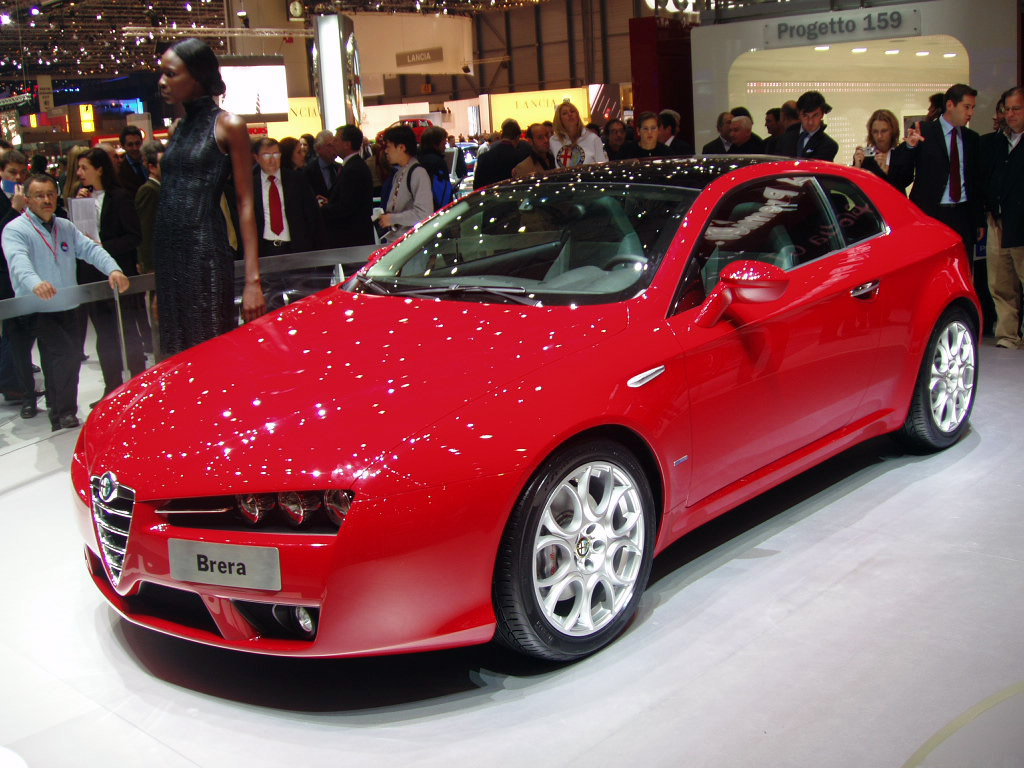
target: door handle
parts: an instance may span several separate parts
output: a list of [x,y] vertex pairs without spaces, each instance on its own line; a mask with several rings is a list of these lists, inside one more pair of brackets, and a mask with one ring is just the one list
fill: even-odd
[[864,300],[872,298],[876,295],[881,281],[875,280],[861,285],[851,290],[850,294],[852,297]]

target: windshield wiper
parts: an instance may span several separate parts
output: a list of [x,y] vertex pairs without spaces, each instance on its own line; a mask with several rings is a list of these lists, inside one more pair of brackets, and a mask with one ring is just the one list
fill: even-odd
[[364,274],[358,273],[355,276],[356,281],[363,287],[368,289],[372,292],[384,295],[389,295],[391,292],[381,284]]
[[476,294],[493,296],[530,306],[540,306],[540,301],[527,297],[528,289],[521,287],[471,285],[451,284],[453,285],[395,291],[395,293],[405,296],[437,296],[459,294]]

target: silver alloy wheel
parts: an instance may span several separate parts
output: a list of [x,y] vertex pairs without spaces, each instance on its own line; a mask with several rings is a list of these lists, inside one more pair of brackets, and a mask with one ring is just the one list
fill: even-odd
[[959,321],[953,321],[943,329],[936,340],[931,367],[929,385],[931,415],[936,426],[947,434],[957,429],[966,417],[972,400],[975,377],[975,348],[969,328]]
[[592,635],[613,620],[629,602],[634,592],[643,559],[645,526],[640,493],[630,475],[618,466],[608,462],[590,462],[575,469],[560,482],[546,500],[533,544],[534,559],[533,584],[538,606],[553,627],[570,636],[581,637]]

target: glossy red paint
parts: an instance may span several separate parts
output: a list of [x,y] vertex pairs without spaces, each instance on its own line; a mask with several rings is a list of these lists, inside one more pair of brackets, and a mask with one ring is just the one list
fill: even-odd
[[[533,474],[559,446],[594,433],[613,437],[631,448],[647,471],[657,502],[659,552],[687,531],[859,441],[900,428],[906,418],[924,346],[942,310],[956,302],[979,314],[959,240],[873,176],[831,164],[796,162],[748,166],[714,180],[688,212],[651,286],[635,298],[615,304],[537,307],[356,294],[333,288],[173,358],[131,381],[96,409],[82,432],[71,470],[90,570],[103,595],[120,614],[146,627],[212,645],[270,654],[332,656],[392,653],[486,642],[493,634],[492,582],[498,548],[512,507]],[[873,199],[891,231],[793,270],[735,265],[705,302],[676,313],[672,310],[685,263],[723,195],[742,184],[779,174],[830,174],[852,179]],[[336,534],[189,527],[159,514],[167,498],[350,488],[356,501]],[[278,548],[282,588],[273,592],[177,581],[170,576],[169,538]],[[90,478],[112,470],[137,496],[123,573],[115,589],[104,567],[90,509]],[[237,601],[319,607],[319,631],[314,641],[265,637],[247,620]],[[133,599],[144,582],[199,595],[215,629],[195,627],[158,615]],[[665,371],[643,386],[627,386],[633,377],[663,365]],[[851,299],[850,291],[876,280],[880,289],[864,300]]]

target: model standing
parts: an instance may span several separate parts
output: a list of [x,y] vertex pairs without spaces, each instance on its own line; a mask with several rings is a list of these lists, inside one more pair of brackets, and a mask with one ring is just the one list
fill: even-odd
[[[167,102],[184,104],[186,116],[177,124],[164,156],[161,195],[154,228],[154,257],[157,286],[157,304],[163,353],[169,356],[235,328],[234,293],[234,257],[221,204],[222,194],[233,194],[237,203],[240,246],[245,260],[245,285],[242,298],[242,316],[246,322],[263,314],[266,306],[260,282],[256,228],[253,210],[252,157],[245,121],[220,109],[213,99],[226,91],[215,54],[206,44],[192,37],[175,44],[161,57],[160,91]],[[229,190],[228,178],[235,180]]]

